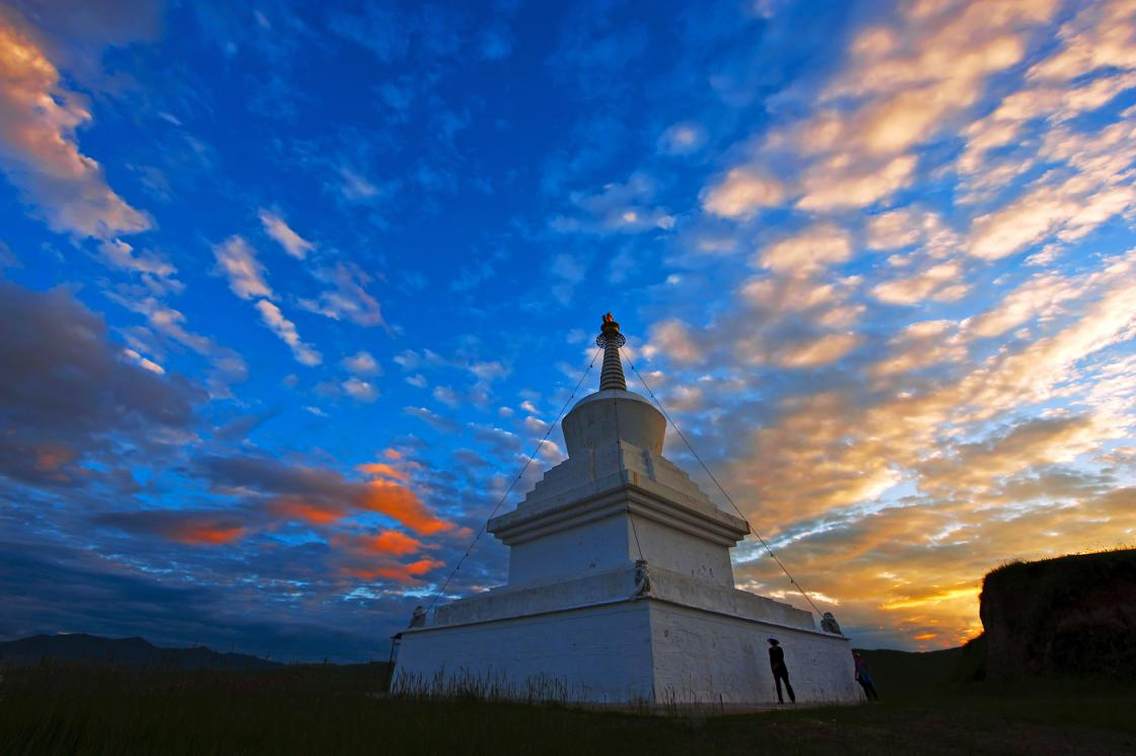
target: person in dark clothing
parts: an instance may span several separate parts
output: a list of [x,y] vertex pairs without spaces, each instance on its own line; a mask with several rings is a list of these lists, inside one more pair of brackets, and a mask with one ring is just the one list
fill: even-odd
[[879,700],[878,694],[874,686],[873,680],[868,669],[865,661],[859,653],[854,651],[853,653],[855,664],[855,676],[856,680],[862,687],[868,700]]
[[777,639],[769,637],[768,641],[770,645],[769,654],[771,668],[775,681],[779,703],[784,703],[782,692],[782,681],[783,681],[791,702],[795,703],[795,694],[790,682],[787,668],[784,657],[784,652]]

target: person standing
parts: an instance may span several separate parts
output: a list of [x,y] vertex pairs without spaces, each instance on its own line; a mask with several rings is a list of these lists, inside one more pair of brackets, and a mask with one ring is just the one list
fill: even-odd
[[783,681],[791,702],[795,704],[795,694],[790,682],[787,668],[784,657],[784,652],[776,638],[768,638],[770,646],[769,651],[770,665],[775,681],[779,703],[784,704],[782,692],[782,683]]
[[862,687],[868,700],[879,700],[878,694],[874,686],[874,683],[865,661],[861,655],[857,652],[853,651],[855,666],[855,674],[856,680]]

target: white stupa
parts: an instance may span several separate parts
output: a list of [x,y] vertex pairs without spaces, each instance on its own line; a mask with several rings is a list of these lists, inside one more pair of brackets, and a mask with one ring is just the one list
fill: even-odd
[[754,704],[778,701],[767,650],[769,637],[779,640],[798,702],[852,702],[860,700],[849,642],[842,634],[818,630],[812,613],[736,588],[729,551],[751,531],[746,521],[719,509],[684,472],[662,455],[666,420],[645,398],[627,390],[619,353],[624,338],[608,315],[597,342],[605,350],[599,391],[580,400],[562,421],[569,458],[549,470],[515,510],[490,520],[488,530],[510,548],[507,585],[437,607],[434,616],[401,633],[392,688],[440,692],[470,685],[509,696],[548,695],[574,701],[607,702]]

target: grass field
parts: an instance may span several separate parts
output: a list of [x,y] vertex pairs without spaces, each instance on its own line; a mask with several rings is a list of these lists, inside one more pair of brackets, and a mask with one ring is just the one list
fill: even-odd
[[933,753],[1136,753],[1136,690],[1084,681],[1073,683],[1035,681],[1010,688],[949,682],[950,658],[944,656],[875,652],[871,659],[884,702],[856,707],[787,709],[743,715],[660,716],[646,713],[580,710],[556,705],[533,706],[465,700],[421,701],[390,699],[381,694],[386,674],[384,665],[286,667],[253,671],[139,670],[53,666],[5,670],[0,685],[0,753],[186,753],[575,754]]

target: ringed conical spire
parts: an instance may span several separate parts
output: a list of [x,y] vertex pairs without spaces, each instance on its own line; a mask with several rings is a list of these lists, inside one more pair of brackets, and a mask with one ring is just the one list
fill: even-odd
[[573,458],[626,443],[654,454],[661,454],[665,433],[665,417],[646,398],[628,390],[619,351],[626,341],[611,313],[603,315],[601,330],[595,341],[604,351],[599,390],[581,399],[563,418],[562,427],[569,457]]
[[609,390],[628,390],[620,356],[619,349],[625,344],[626,338],[621,334],[619,323],[615,321],[612,313],[608,312],[603,316],[600,334],[596,338],[596,345],[604,349],[604,355],[600,378],[600,391]]

